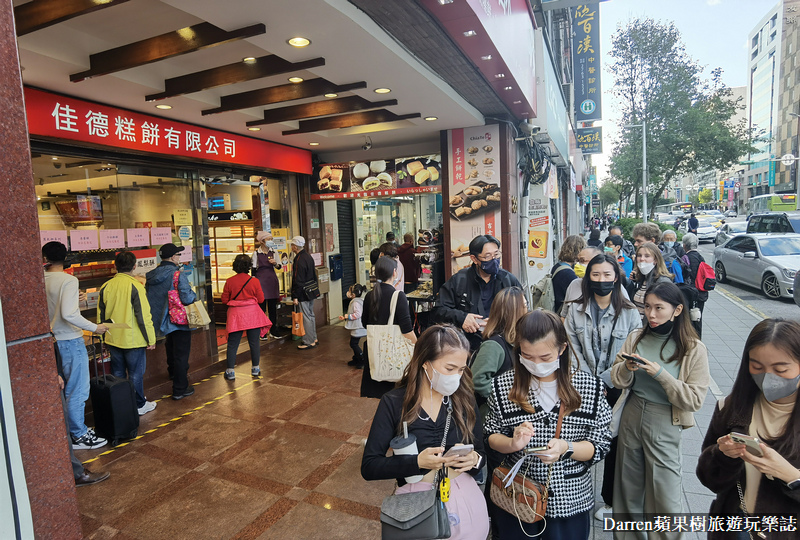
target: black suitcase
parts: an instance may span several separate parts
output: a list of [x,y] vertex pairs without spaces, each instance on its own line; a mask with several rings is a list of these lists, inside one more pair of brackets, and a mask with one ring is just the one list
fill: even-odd
[[[112,446],[116,446],[122,439],[129,439],[136,437],[139,424],[139,418],[134,388],[130,380],[106,374],[98,375],[97,370],[97,363],[94,357],[91,362],[95,367],[95,375],[90,381],[90,395],[94,414],[95,430],[98,435],[108,440]],[[93,341],[94,356],[102,356],[103,346],[101,340],[96,346]]]

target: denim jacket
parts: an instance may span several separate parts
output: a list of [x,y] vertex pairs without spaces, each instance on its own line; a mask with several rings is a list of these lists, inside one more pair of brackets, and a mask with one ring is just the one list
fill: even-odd
[[[162,337],[177,330],[189,330],[188,325],[177,325],[170,320],[168,312],[168,292],[173,289],[173,274],[180,269],[176,264],[168,261],[162,261],[160,265],[146,274],[146,282],[145,286],[147,298],[149,302],[154,326],[158,337]],[[191,287],[185,274],[180,273],[178,283],[178,289],[181,302],[185,305],[189,305],[195,302],[197,297]]]

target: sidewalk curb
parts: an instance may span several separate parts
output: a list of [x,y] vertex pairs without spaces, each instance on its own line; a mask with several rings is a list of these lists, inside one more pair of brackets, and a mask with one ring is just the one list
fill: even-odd
[[769,316],[752,306],[743,302],[731,293],[721,289],[716,289],[722,296],[726,298],[732,303],[759,321],[769,318]]

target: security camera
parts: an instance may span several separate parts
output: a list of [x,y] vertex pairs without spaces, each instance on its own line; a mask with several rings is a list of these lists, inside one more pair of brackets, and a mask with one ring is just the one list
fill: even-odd
[[54,168],[59,169],[61,168],[61,164],[59,163],[53,163]]
[[371,138],[367,137],[365,137],[365,142],[362,146],[362,150],[367,151],[371,149],[372,147],[372,143]]

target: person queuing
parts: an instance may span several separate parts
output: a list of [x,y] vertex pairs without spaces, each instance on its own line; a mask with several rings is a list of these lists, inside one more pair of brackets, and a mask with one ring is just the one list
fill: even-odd
[[591,247],[601,248],[603,244],[602,240],[600,239],[601,231],[595,228],[590,231],[590,236],[588,242],[587,240],[587,245]]
[[404,242],[398,249],[398,259],[404,270],[404,292],[407,294],[418,287],[422,270],[420,262],[416,257],[416,249],[414,245],[414,236],[410,233],[406,233],[403,238]]
[[604,252],[612,255],[615,259],[621,268],[624,276],[629,276],[633,270],[633,261],[623,250],[625,240],[621,236],[615,235],[610,235],[605,239]]
[[233,270],[236,274],[226,280],[221,297],[221,302],[227,306],[226,330],[228,335],[226,358],[227,365],[224,377],[228,380],[235,380],[235,368],[238,349],[243,333],[247,334],[251,360],[251,376],[255,378],[260,377],[260,349],[259,338],[267,333],[270,322],[262,308],[264,297],[262,286],[259,281],[249,274],[252,263],[252,258],[244,253],[236,256],[232,264]]
[[110,354],[112,375],[122,378],[129,378],[134,387],[138,412],[140,416],[152,411],[156,408],[156,403],[145,399],[143,382],[146,366],[146,350],[155,350],[156,336],[152,320],[150,307],[144,287],[133,274],[136,264],[136,255],[132,252],[124,250],[117,254],[114,261],[117,274],[102,286],[99,293],[97,311],[98,321],[124,324],[126,328],[114,327],[110,328],[105,339]]
[[498,239],[490,235],[481,235],[474,238],[469,245],[471,266],[455,273],[439,290],[433,317],[434,322],[449,323],[463,329],[467,336],[472,350],[477,349],[481,342],[481,332],[484,330],[493,300],[499,291],[505,288],[521,285],[515,276],[500,268],[501,245]]
[[297,236],[291,239],[291,248],[296,257],[292,267],[292,279],[291,294],[294,305],[299,305],[302,312],[305,334],[302,338],[302,343],[296,347],[302,351],[313,348],[318,345],[314,307],[316,297],[310,297],[304,286],[317,284],[317,279],[314,260],[304,248],[306,242],[303,236]]
[[637,248],[637,266],[633,271],[628,286],[628,292],[640,314],[645,316],[644,304],[645,296],[648,289],[659,283],[672,283],[673,275],[668,272],[660,251],[656,245],[650,242],[646,242],[640,244]]
[[662,254],[666,253],[668,249],[672,249],[675,251],[677,259],[680,260],[686,253],[681,243],[677,242],[677,235],[675,231],[668,229],[661,234],[661,241],[659,244],[659,248],[662,252]]
[[[566,317],[571,303],[582,297],[582,277],[578,277],[570,282],[564,294],[564,299],[558,312],[563,321]],[[585,274],[585,269],[591,259],[603,253],[598,248],[590,247],[586,247],[579,251],[575,264],[584,276]]]
[[[516,328],[514,368],[494,378],[484,430],[491,448],[507,456],[509,466],[525,459],[519,472],[545,486],[550,475],[550,494],[544,519],[532,524],[521,523],[516,516],[499,509],[495,513],[501,540],[522,539],[541,533],[546,525],[547,538],[580,540],[588,538],[591,530],[591,514],[594,504],[590,466],[602,460],[609,450],[611,409],[605,400],[603,382],[585,371],[571,370],[567,333],[559,317],[555,313],[536,309],[521,318]],[[564,412],[560,438],[554,438],[561,407]],[[548,447],[538,455],[523,453],[524,448]]]
[[[277,306],[280,295],[278,276],[275,271],[281,269],[282,265],[276,258],[276,247],[272,233],[265,231],[258,231],[256,238],[258,246],[251,256],[252,272],[261,286],[264,299],[260,303],[261,309],[267,313],[271,324],[270,336],[275,336],[279,335],[277,316]],[[264,336],[263,340],[268,340],[269,336]]]
[[[489,521],[484,496],[474,478],[480,471],[485,461],[482,428],[473,392],[472,381],[467,365],[470,347],[463,333],[451,325],[435,325],[424,331],[415,347],[411,361],[398,387],[382,397],[378,405],[364,449],[361,467],[362,477],[366,480],[396,479],[398,485],[395,494],[432,490],[437,472],[447,466],[450,482],[450,498],[445,504],[450,522],[451,539],[486,540],[489,530]],[[405,422],[409,433],[416,438],[417,454],[387,456],[392,438],[402,437]],[[460,457],[444,457],[445,452],[457,444],[473,444],[474,450]],[[405,478],[421,475],[422,479],[414,483],[407,483]],[[442,442],[447,423],[449,425],[444,446]]]
[[[376,279],[375,287],[366,296],[363,304],[362,323],[366,328],[370,325],[398,325],[403,335],[414,344],[418,340],[413,330],[413,324],[408,306],[408,301],[403,291],[398,291],[390,284],[396,281],[397,273],[397,263],[392,257],[379,257],[374,267]],[[395,387],[395,383],[388,381],[377,381],[372,379],[369,360],[365,361],[360,390],[361,397],[369,397],[380,398]],[[396,291],[398,296],[395,308],[394,320],[390,321],[392,296]],[[364,352],[368,360],[369,356],[369,350],[366,346]]]
[[[780,319],[766,319],[756,324],[746,340],[740,366],[730,394],[718,402],[703,443],[697,469],[698,480],[717,495],[709,510],[712,516],[771,514],[796,514],[800,504],[800,394],[800,326],[799,322]],[[797,532],[767,532],[767,538],[778,540],[797,539]],[[709,540],[728,538],[727,534],[708,532]],[[743,438],[755,438],[748,446],[742,443]],[[732,433],[745,436],[734,440]]]
[[588,246],[582,235],[573,235],[567,237],[562,245],[558,255],[558,261],[549,272],[552,277],[552,284],[555,304],[554,305],[554,312],[559,313],[564,302],[566,295],[567,288],[576,278],[583,277],[585,270],[585,264],[578,261],[578,256]]
[[635,256],[635,248],[632,243],[628,240],[624,238],[622,228],[618,225],[613,225],[609,227],[609,236],[619,236],[623,238],[622,252],[630,258],[633,259]]
[[[611,373],[612,382],[616,388],[630,389],[620,415],[613,502],[615,519],[644,514],[682,513],[682,467],[681,462],[682,430],[694,425],[693,413],[701,408],[709,386],[709,371],[707,349],[698,339],[690,323],[684,297],[678,286],[672,283],[658,283],[647,291],[645,302],[646,326],[628,337],[618,355]],[[614,540],[672,538],[671,533],[615,532]]]
[[[380,257],[388,257],[392,259],[396,262],[396,267],[397,271],[393,281],[391,284],[396,290],[403,292],[405,288],[405,269],[398,256],[398,245],[393,241],[387,241],[379,247],[380,253]],[[394,238],[393,233],[391,238]]]
[[689,262],[689,268],[684,280],[688,285],[692,287],[697,291],[697,295],[693,305],[698,308],[700,316],[693,320],[692,323],[700,338],[702,338],[702,315],[704,307],[709,295],[708,291],[701,291],[695,288],[695,281],[699,267],[705,260],[698,250],[699,241],[696,234],[688,233],[683,236],[682,241],[686,257]]
[[[594,257],[589,263],[582,284],[581,298],[571,303],[565,321],[566,330],[578,364],[578,368],[600,378],[604,384],[606,399],[610,407],[614,406],[621,394],[621,390],[615,388],[611,381],[611,368],[628,335],[642,327],[641,317],[635,307],[623,293],[621,282],[623,275],[614,257],[608,253]],[[601,495],[605,504],[594,516],[601,520],[604,514],[612,512],[614,477],[617,439],[613,438],[605,463]]]
[[172,380],[172,399],[179,400],[194,394],[194,388],[188,384],[189,359],[191,348],[191,331],[187,324],[179,324],[172,321],[169,312],[168,293],[172,290],[177,290],[180,301],[184,306],[194,303],[197,297],[184,273],[180,269],[180,257],[185,248],[169,243],[162,246],[159,251],[161,262],[159,266],[147,273],[145,286],[147,299],[154,314],[160,314],[153,317],[153,322],[157,337],[165,336],[166,356],[169,376]]
[[85,403],[89,396],[89,360],[82,332],[84,330],[97,334],[104,334],[109,329],[103,324],[94,324],[83,317],[80,312],[79,299],[79,280],[65,271],[67,254],[67,246],[54,240],[42,246],[45,288],[50,326],[61,361],[69,431],[73,449],[92,449],[101,447],[108,443],[105,439],[97,436],[93,429],[87,427],[85,423]]

